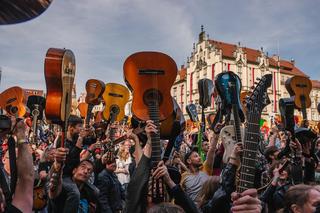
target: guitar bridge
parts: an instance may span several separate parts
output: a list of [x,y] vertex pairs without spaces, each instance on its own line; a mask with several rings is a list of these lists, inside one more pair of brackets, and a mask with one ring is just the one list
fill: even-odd
[[164,75],[164,70],[158,70],[150,69],[146,69],[144,70],[139,70],[139,75]]

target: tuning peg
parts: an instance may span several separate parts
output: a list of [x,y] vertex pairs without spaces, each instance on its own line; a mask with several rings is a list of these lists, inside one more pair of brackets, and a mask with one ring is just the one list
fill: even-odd
[[262,79],[258,77],[257,76],[256,80],[259,81]]
[[255,85],[259,84],[257,83],[259,82],[254,82]]

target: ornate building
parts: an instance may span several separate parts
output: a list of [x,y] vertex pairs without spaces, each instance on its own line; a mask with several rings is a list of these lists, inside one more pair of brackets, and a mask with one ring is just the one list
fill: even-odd
[[[269,122],[275,115],[279,114],[278,104],[281,97],[289,97],[284,84],[285,80],[295,75],[308,76],[295,66],[294,60],[282,60],[280,56],[274,55],[270,58],[263,48],[259,50],[241,46],[240,42],[237,44],[231,44],[219,41],[209,39],[202,26],[198,41],[194,46],[190,55],[187,59],[186,65],[182,65],[171,91],[172,96],[175,98],[183,111],[184,115],[187,116],[185,108],[187,104],[193,103],[197,105],[199,101],[199,95],[197,85],[198,79],[207,78],[212,80],[221,72],[229,70],[234,72],[241,78],[243,91],[249,91],[255,86],[256,78],[260,78],[264,75],[269,73],[273,75],[273,79],[272,86],[268,89],[268,93],[271,103],[263,111],[262,116]],[[313,81],[313,90],[311,94],[312,102],[312,108],[308,110],[308,118],[314,120],[320,120],[319,115],[316,111],[317,98],[320,97],[320,81]],[[216,108],[214,100],[212,106],[206,109],[205,113],[215,112]]]

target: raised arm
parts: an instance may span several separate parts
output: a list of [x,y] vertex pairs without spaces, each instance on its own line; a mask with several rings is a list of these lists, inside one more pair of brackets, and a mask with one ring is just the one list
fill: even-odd
[[23,212],[31,212],[33,204],[33,192],[34,172],[32,156],[30,150],[29,146],[26,140],[26,128],[25,122],[21,121],[17,123],[16,128],[15,135],[17,139],[18,149],[17,166],[18,178],[16,187],[12,203],[14,206]]

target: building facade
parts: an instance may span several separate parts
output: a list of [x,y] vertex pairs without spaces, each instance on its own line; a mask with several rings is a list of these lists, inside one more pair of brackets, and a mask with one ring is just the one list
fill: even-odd
[[[198,107],[199,99],[199,95],[197,83],[200,79],[207,78],[214,81],[215,77],[220,73],[224,71],[232,71],[238,75],[242,82],[242,91],[249,91],[253,89],[258,78],[266,74],[272,74],[273,78],[272,85],[268,90],[268,93],[271,103],[263,110],[262,115],[267,121],[271,121],[276,115],[279,115],[279,99],[289,97],[289,95],[285,88],[285,80],[295,75],[308,76],[295,66],[294,60],[282,60],[280,56],[274,55],[270,57],[262,48],[258,50],[241,46],[240,41],[237,45],[209,39],[202,27],[197,44],[193,44],[193,49],[189,57],[187,57],[187,63],[180,68],[175,82],[171,90],[171,94],[176,100],[180,106],[185,116],[187,116],[185,108],[186,104],[195,103]],[[310,95],[312,99],[312,107],[307,110],[308,114],[308,119],[319,121],[319,115],[316,111],[316,106],[318,102],[320,87],[320,81],[313,81],[313,89]],[[216,110],[215,100],[210,107],[206,109],[204,113],[214,113]],[[200,114],[200,106],[198,111]]]

